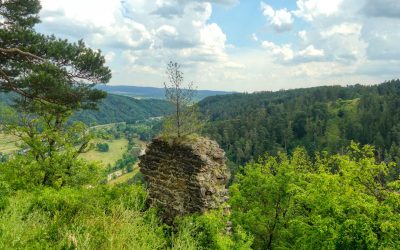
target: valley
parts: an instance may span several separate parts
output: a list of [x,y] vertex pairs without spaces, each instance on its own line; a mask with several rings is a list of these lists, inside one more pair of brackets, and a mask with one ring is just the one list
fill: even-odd
[[253,250],[325,249],[333,250],[400,249],[400,62],[398,40],[400,9],[399,0],[374,1],[370,0],[351,1],[301,0],[288,1],[200,0],[189,1],[177,0],[150,1],[0,0],[0,249],[125,250]]

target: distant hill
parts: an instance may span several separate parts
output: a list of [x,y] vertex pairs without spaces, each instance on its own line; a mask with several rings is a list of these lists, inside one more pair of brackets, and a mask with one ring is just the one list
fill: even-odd
[[[71,119],[72,121],[76,120],[81,121],[89,125],[94,125],[121,122],[133,123],[137,121],[155,117],[163,116],[172,112],[173,108],[171,104],[164,100],[154,99],[147,99],[141,100],[125,96],[110,94],[98,105],[98,110],[90,110],[80,111],[74,114]],[[0,93],[0,103],[4,103],[8,105],[12,105],[13,95],[9,94]]]
[[109,94],[98,106],[98,110],[87,110],[78,112],[73,115],[72,119],[82,121],[89,125],[122,122],[133,123],[137,121],[147,119],[153,117],[157,117],[166,115],[172,113],[173,107],[170,103],[164,100],[154,99],[145,99],[141,100],[130,97],[112,94]]
[[[141,99],[146,99],[150,98],[157,99],[165,99],[165,93],[164,88],[149,87],[131,86],[124,86],[98,85],[97,88],[109,93],[122,95],[129,96]],[[207,90],[198,90],[195,97],[195,100],[198,101],[210,96],[230,94],[234,92],[217,91]]]
[[271,92],[261,92],[249,94],[237,94],[209,97],[199,102],[200,111],[205,114],[209,121],[205,131],[207,135],[218,142],[225,150],[229,159],[236,163],[241,164],[256,159],[267,152],[273,155],[280,151],[292,152],[298,146],[304,147],[310,154],[327,150],[332,153],[344,152],[352,140],[365,144],[370,144],[375,146],[377,150],[377,159],[389,160],[389,154],[395,161],[400,163],[400,80],[394,80],[377,85],[369,86],[357,85],[344,87],[338,86],[328,86]]

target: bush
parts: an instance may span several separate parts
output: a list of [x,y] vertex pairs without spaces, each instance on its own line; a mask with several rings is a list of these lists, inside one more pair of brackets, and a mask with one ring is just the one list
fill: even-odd
[[102,152],[108,152],[109,150],[109,144],[107,143],[97,143],[96,146],[96,150]]
[[4,163],[0,163],[0,180],[6,181],[10,185],[11,189],[16,190],[22,189],[29,190],[39,186],[49,186],[57,188],[65,186],[73,186],[92,185],[97,184],[101,176],[102,171],[98,164],[86,162],[85,160],[76,158],[72,155],[73,153],[67,151],[54,154],[52,158],[48,158],[39,162],[34,160],[28,155],[16,155],[10,160]]

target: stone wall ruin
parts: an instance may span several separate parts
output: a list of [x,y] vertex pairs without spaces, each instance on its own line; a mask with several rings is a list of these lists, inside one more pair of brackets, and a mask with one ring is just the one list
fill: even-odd
[[229,171],[225,164],[225,153],[216,142],[206,138],[200,137],[191,140],[178,142],[175,140],[168,141],[158,138],[155,139],[151,142],[146,150],[146,154],[141,156],[139,166],[142,173],[147,184],[151,201],[162,208],[162,215],[165,221],[171,221],[178,215],[183,215],[195,213],[202,213],[208,210],[217,208],[228,198],[226,187],[229,177]]

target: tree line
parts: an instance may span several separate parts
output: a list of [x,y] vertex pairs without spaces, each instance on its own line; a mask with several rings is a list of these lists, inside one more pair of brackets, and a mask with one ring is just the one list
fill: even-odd
[[305,147],[309,153],[327,151],[332,153],[341,152],[353,141],[376,146],[378,160],[395,160],[399,158],[400,135],[400,80],[393,80],[374,86],[367,86],[357,85],[344,87],[336,86],[329,86],[273,92],[262,92],[250,94],[238,94],[210,97],[203,100],[199,103],[200,110],[210,121],[206,127],[204,133],[217,140],[226,151],[230,159],[237,164],[243,164],[251,160],[255,160],[266,152],[273,154],[282,151],[290,153],[298,146]]

